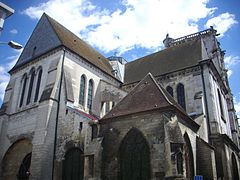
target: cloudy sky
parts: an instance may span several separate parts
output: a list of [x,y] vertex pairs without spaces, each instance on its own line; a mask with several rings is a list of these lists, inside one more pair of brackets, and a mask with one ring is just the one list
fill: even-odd
[[[230,83],[235,100],[235,108],[240,116],[240,47],[238,43],[240,40],[240,1],[238,0],[135,0],[33,0],[26,0],[22,1],[16,0],[3,0],[4,3],[15,9],[15,13],[5,21],[4,30],[0,37],[0,41],[6,41],[13,40],[25,45],[32,32],[43,12],[45,12],[83,39],[88,42],[107,57],[116,54],[130,61],[153,52],[160,51],[163,47],[162,41],[168,32],[171,38],[176,38],[203,30],[212,26],[221,34],[218,38],[221,44],[221,48],[226,51],[225,61],[229,76]],[[5,88],[9,79],[8,70],[13,66],[21,52],[11,49],[6,46],[0,46],[0,105],[2,102]]]

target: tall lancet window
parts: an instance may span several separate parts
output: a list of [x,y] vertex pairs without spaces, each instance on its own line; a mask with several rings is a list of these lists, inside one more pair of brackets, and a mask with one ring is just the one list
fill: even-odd
[[86,80],[85,75],[82,75],[81,78],[80,82],[80,86],[79,101],[79,105],[80,103],[83,107],[84,106],[85,92]]
[[174,97],[173,94],[173,88],[171,86],[167,86],[167,88],[166,89],[169,94],[173,97]]
[[221,116],[224,120],[224,116],[223,105],[222,101],[221,94],[219,89],[217,89],[218,97],[220,109]]
[[22,107],[24,99],[26,87],[27,81],[27,74],[24,74],[23,78],[22,79],[22,89],[20,101],[19,107]]
[[28,105],[30,103],[32,94],[32,90],[34,82],[35,76],[35,71],[36,70],[32,69],[30,75],[31,76],[28,90],[27,103],[26,104]]
[[179,105],[185,110],[186,110],[185,97],[184,85],[180,83],[179,85],[178,83],[177,90],[177,100]]
[[38,74],[36,88],[34,100],[34,102],[37,102],[39,94],[39,92],[41,81],[42,73],[42,69],[39,69]]
[[92,102],[93,92],[93,80],[91,80],[93,79],[89,80],[88,93],[88,99],[87,104],[87,108],[91,110],[92,106]]

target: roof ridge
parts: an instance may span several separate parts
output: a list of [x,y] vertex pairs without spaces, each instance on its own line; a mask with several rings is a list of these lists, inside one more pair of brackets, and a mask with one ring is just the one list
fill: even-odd
[[148,76],[149,75],[155,84],[158,88],[159,91],[160,89],[160,91],[164,96],[165,100],[167,100],[170,105],[174,105],[173,104],[166,96],[166,92],[164,92],[162,86],[157,83],[157,82],[151,73],[150,72],[145,76]]
[[185,42],[186,43],[182,43],[177,45],[162,49],[156,52],[154,52],[150,54],[144,56],[134,60],[126,63],[126,64],[130,64],[136,62],[136,61],[140,61],[145,58],[148,57],[158,54],[158,53],[162,53],[166,51],[169,51],[175,48],[180,46],[184,46],[189,45],[189,44],[197,41],[201,39],[193,39],[193,40]]

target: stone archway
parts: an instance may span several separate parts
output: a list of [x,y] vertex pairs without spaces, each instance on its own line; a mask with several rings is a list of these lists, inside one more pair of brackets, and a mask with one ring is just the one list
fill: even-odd
[[[32,144],[30,140],[26,139],[21,139],[23,140],[19,140],[10,146],[10,147],[7,151],[2,161],[2,179],[6,180],[19,179],[24,180],[22,179],[27,180],[30,174],[29,169],[30,169],[31,159],[31,155],[29,159],[29,154],[31,154],[32,150]],[[24,168],[28,167],[27,168],[26,170],[22,170],[24,164]],[[18,173],[21,172],[21,174]],[[25,175],[23,174],[26,173]]]
[[63,162],[63,177],[62,175],[63,180],[82,180],[83,178],[84,169],[84,165],[83,152],[78,148],[73,148],[69,150],[68,150],[65,156],[65,160]]
[[121,180],[146,180],[150,179],[150,152],[148,144],[146,140],[141,132],[135,128],[132,128],[126,135],[122,141],[120,146],[119,153],[120,172],[119,176]]
[[184,139],[185,143],[184,145],[185,157],[185,161],[186,173],[186,177],[191,180],[195,179],[194,178],[194,162],[192,148],[189,137],[188,136],[186,132],[184,135]]
[[232,155],[232,180],[238,180],[239,179],[239,175],[237,163],[236,158],[233,152]]

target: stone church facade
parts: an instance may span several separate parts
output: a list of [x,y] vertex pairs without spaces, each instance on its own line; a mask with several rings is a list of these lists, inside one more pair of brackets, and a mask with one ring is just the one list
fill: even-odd
[[224,65],[224,54],[216,38],[217,32],[212,28],[176,39],[172,39],[168,35],[164,41],[165,49],[141,58],[128,62],[121,57],[114,56],[106,58],[63,26],[47,15],[43,14],[27,43],[15,66],[9,71],[11,77],[5,92],[4,100],[0,112],[0,160],[1,164],[0,173],[0,179],[6,180],[21,179],[40,179],[73,180],[77,179],[130,180],[150,179],[154,180],[171,179],[192,179],[198,175],[210,180],[234,180],[239,179],[240,163],[239,142],[240,138],[239,127],[233,104],[233,98],[228,84],[227,71]]

